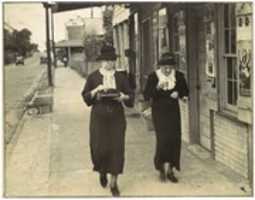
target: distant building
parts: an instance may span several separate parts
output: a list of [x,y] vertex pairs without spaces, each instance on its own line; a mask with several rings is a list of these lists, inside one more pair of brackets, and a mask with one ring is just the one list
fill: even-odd
[[82,74],[86,74],[87,70],[86,61],[86,56],[84,50],[84,45],[83,41],[86,34],[93,33],[101,37],[104,33],[103,25],[103,21],[102,18],[83,18],[79,16],[75,19],[71,19],[65,24],[66,28],[66,36],[67,40],[63,40],[56,43],[56,48],[60,48],[64,50],[64,55],[67,57],[68,61],[68,66],[75,68],[80,71],[81,71]]
[[85,25],[84,20],[78,17],[77,19],[71,19],[65,24],[66,26],[66,34],[67,40],[64,40],[56,43],[55,48],[60,48],[64,50],[64,56],[67,57],[68,61],[68,65],[71,67],[79,66],[82,67],[85,58],[83,50],[83,40],[85,28]]
[[116,67],[116,68],[120,70],[132,71],[133,70],[129,68],[128,58],[125,54],[125,50],[129,49],[129,33],[128,29],[129,23],[128,19],[130,14],[128,9],[125,8],[124,4],[114,5],[113,24],[113,34],[114,46],[116,50],[116,52],[119,56],[117,60]]

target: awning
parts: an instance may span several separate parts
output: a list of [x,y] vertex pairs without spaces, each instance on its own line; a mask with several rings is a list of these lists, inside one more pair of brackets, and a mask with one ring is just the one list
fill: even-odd
[[55,13],[69,11],[79,9],[95,7],[101,6],[114,4],[114,2],[56,2],[53,7],[53,12]]

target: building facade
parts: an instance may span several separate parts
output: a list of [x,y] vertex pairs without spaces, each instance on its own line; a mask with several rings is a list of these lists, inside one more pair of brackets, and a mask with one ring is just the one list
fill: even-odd
[[83,69],[84,68],[85,58],[83,40],[84,35],[85,31],[85,24],[82,18],[78,17],[76,18],[78,19],[71,19],[65,24],[66,26],[66,38],[68,39],[56,43],[56,48],[60,48],[66,53],[64,53],[66,58],[67,57],[68,62],[68,66],[75,68]]
[[78,15],[76,19],[71,19],[65,24],[66,28],[66,40],[60,41],[56,44],[56,48],[60,48],[64,51],[66,56],[68,60],[68,66],[77,70],[81,75],[85,76],[95,70],[96,69],[93,69],[92,65],[88,60],[87,62],[84,46],[85,45],[84,40],[87,34],[88,35],[95,34],[98,39],[98,40],[102,39],[104,33],[102,17],[93,17],[93,15],[89,18],[83,18],[79,16]]
[[[222,163],[252,182],[253,172],[252,115],[253,111],[252,104],[252,28],[253,24],[252,17],[252,3],[242,2],[244,3],[133,3],[121,8],[116,9],[119,13],[114,24],[115,30],[114,35],[121,62],[128,63],[128,69],[135,73],[138,93],[143,90],[149,74],[157,68],[157,61],[162,53],[169,51],[175,54],[177,63],[177,68],[184,73],[188,83],[190,92],[189,102],[181,102],[183,140],[190,144],[198,144],[209,152],[213,159]],[[118,37],[122,37],[128,33],[128,42],[121,45],[118,41]],[[129,55],[124,53],[127,48]],[[120,22],[120,16],[125,16]]]

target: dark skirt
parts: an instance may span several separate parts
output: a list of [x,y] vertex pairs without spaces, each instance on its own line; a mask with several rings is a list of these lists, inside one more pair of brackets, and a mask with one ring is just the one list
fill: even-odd
[[181,130],[180,113],[179,104],[177,100],[167,101],[162,100],[152,104],[152,117],[156,133],[156,150],[154,160],[154,164],[156,169],[158,170],[162,169],[162,165],[167,162],[169,163],[178,170],[180,170],[180,163],[181,141]]
[[92,162],[94,166],[93,170],[103,173],[109,173],[115,175],[123,173],[124,161],[125,138],[126,122],[123,108],[120,103],[97,103],[92,108],[90,122],[90,145]]

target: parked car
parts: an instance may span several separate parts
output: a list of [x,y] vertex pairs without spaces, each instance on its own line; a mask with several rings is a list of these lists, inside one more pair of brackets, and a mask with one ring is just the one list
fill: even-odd
[[40,59],[40,64],[47,64],[48,60],[46,56],[41,56]]
[[24,57],[22,56],[17,56],[16,59],[15,64],[18,65],[20,65],[18,64],[24,65]]

